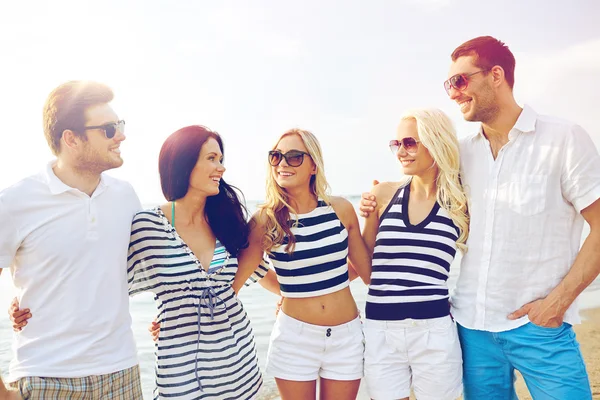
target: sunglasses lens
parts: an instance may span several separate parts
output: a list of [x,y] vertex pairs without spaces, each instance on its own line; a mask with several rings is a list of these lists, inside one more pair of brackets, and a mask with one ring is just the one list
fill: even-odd
[[458,90],[464,90],[467,86],[467,81],[463,75],[458,75],[451,78],[451,80],[452,86]]
[[105,134],[107,139],[111,139],[114,138],[117,129],[116,124],[109,124],[111,125],[106,125],[104,128]]
[[389,146],[390,150],[394,153],[397,153],[399,148],[398,141],[396,140],[392,140],[389,142]]
[[270,151],[269,154],[269,161],[270,165],[275,166],[279,165],[282,159],[282,153],[281,153],[277,151]]
[[302,153],[297,152],[293,151],[287,152],[285,156],[287,164],[293,167],[297,167],[301,165],[303,161],[304,154]]
[[410,153],[415,153],[417,150],[417,143],[414,138],[407,137],[409,138],[403,138],[403,145],[406,151]]

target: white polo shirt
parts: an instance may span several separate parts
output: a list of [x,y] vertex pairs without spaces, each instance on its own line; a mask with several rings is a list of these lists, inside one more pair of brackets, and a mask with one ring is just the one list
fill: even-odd
[[[538,115],[526,105],[509,135],[509,140],[494,161],[489,143],[481,131],[461,142],[461,162],[463,183],[468,196],[468,204],[471,218],[468,251],[463,258],[456,288],[452,296],[452,314],[460,324],[468,328],[495,332],[508,330],[527,324],[527,316],[515,321],[508,320],[507,316],[531,301],[545,297],[556,287],[570,269],[579,250],[584,220],[579,212],[600,198],[600,156],[590,137],[581,127],[559,119]],[[564,321],[571,324],[580,323],[576,301],[565,314]]]
[[14,356],[9,369],[9,382],[28,376],[51,377],[79,377],[111,373],[132,367],[138,363],[129,310],[127,275],[127,257],[132,217],[142,207],[131,185],[103,174],[100,183],[91,197],[84,193],[68,186],[58,179],[52,170],[53,162],[42,173],[25,179],[0,193],[0,268],[10,268],[21,308],[30,308],[33,315],[21,332],[15,334]]

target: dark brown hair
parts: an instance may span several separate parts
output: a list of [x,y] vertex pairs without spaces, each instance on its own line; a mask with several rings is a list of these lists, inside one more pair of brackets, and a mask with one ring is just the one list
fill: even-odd
[[[208,139],[213,138],[218,142],[221,151],[224,155],[223,142],[219,134],[203,126],[194,125],[179,129],[168,137],[163,144],[159,156],[159,170],[163,194],[168,201],[174,201],[185,196],[188,190],[191,173],[197,162],[202,147]],[[239,190],[220,179],[219,194],[207,198],[205,208],[205,215],[214,234],[225,247],[230,254],[236,256],[240,250],[248,246],[249,227],[247,220],[247,211],[243,203],[243,196]]]
[[85,135],[83,135],[83,129],[85,125],[85,111],[88,107],[99,104],[108,103],[113,99],[114,95],[111,89],[107,86],[100,83],[89,81],[69,81],[55,88],[49,95],[44,105],[43,112],[43,127],[45,136],[52,151],[57,156],[60,151],[60,141],[65,130],[70,129],[78,133],[85,139]]
[[474,56],[475,60],[475,65],[479,68],[488,71],[495,66],[499,66],[503,68],[508,85],[512,89],[514,85],[515,60],[514,56],[506,44],[501,41],[490,36],[481,36],[470,40],[462,44],[455,49],[451,56],[452,61],[456,61],[459,57],[468,56]]

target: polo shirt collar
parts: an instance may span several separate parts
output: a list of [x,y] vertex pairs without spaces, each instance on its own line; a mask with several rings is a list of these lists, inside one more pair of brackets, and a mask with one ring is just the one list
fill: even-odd
[[[69,191],[73,191],[77,193],[83,193],[77,189],[67,185],[56,176],[52,168],[56,165],[57,160],[51,160],[47,165],[43,175],[49,188],[51,193],[55,195],[61,194]],[[107,185],[103,174],[101,174],[100,181],[97,187],[92,196],[93,197],[98,195],[103,192]]]

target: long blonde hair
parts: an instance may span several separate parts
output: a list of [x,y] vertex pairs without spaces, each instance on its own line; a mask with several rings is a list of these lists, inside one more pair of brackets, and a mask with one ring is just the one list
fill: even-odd
[[436,180],[437,186],[437,201],[448,213],[459,230],[459,237],[456,242],[457,246],[464,254],[467,250],[466,242],[469,234],[469,218],[467,200],[460,178],[460,165],[459,144],[453,124],[447,115],[439,109],[411,109],[403,113],[401,120],[416,120],[419,139],[429,152],[438,168],[438,172]]
[[[296,241],[288,222],[291,214],[296,214],[294,226],[298,223],[298,212],[291,206],[288,192],[277,184],[271,165],[269,163],[268,168],[266,187],[266,202],[258,207],[261,216],[265,221],[265,235],[263,241],[263,248],[268,254],[273,247],[283,244],[287,235],[286,253],[291,254],[294,250]],[[302,140],[312,160],[316,166],[316,173],[310,177],[310,188],[311,194],[329,204],[329,185],[326,180],[324,172],[324,165],[321,147],[315,135],[308,131],[299,129],[290,129],[280,136],[272,149],[274,150],[282,139],[287,136],[296,135]]]

